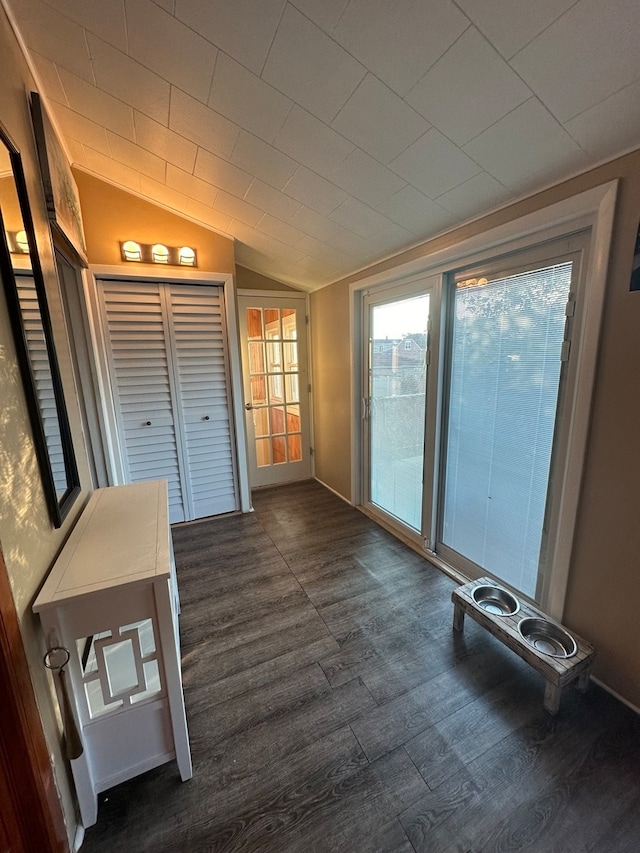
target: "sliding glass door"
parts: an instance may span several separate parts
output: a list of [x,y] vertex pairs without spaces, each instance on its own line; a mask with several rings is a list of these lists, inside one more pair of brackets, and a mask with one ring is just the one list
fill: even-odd
[[581,238],[573,238],[458,271],[452,270],[399,292],[368,293],[363,303],[366,332],[366,394],[363,401],[366,493],[368,507],[467,577],[490,574],[534,600],[541,598],[549,539],[554,525],[554,477],[562,468],[570,406],[563,406],[571,379],[570,357],[571,337],[580,315]]

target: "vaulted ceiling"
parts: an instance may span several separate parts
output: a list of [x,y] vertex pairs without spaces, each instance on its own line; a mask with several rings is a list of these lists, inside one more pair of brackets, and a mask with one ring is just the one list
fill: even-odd
[[74,165],[235,238],[237,263],[310,291],[460,223],[640,145],[640,15],[636,0],[282,0],[6,0],[28,49]]

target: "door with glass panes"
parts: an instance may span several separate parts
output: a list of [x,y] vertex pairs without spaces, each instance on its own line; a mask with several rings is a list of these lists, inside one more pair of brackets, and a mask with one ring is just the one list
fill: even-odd
[[304,296],[255,296],[241,295],[238,300],[243,369],[250,486],[256,487],[305,479],[311,477],[311,460],[309,406],[309,384],[307,362],[306,300]]

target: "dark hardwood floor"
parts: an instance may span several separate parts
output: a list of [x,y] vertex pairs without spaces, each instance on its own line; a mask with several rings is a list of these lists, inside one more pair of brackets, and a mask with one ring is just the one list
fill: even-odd
[[175,761],[101,794],[97,825],[87,831],[83,853],[246,851],[379,853],[527,851],[531,853],[636,853],[640,848],[640,717],[593,684],[584,696],[571,687],[565,690],[559,715],[552,719],[542,708],[544,680],[470,619],[462,636],[452,633],[451,579],[315,482],[256,492],[255,513],[177,526],[173,532],[182,604],[181,625],[184,686],[194,768],[193,780],[181,783]]

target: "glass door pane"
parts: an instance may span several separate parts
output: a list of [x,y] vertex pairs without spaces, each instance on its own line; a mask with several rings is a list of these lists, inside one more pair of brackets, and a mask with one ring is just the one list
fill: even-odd
[[571,285],[572,265],[571,261],[503,277],[458,279],[453,296],[449,386],[440,550],[449,549],[529,596],[535,598],[546,507],[561,374],[567,302]]
[[371,304],[369,319],[369,501],[416,532],[421,530],[427,372],[428,335],[430,295],[426,294],[384,303]]
[[298,404],[297,322],[295,309],[249,307],[247,313],[248,342],[251,379],[251,395],[256,447],[256,460],[258,468],[301,461],[300,420],[300,408]]

